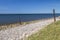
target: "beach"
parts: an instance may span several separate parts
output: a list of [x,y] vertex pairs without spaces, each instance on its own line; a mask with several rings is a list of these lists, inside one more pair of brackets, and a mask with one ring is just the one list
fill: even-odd
[[[37,32],[39,31],[37,30],[39,30],[54,22],[53,19],[53,18],[49,19],[43,20],[37,22],[24,25],[21,25],[17,27],[16,25],[16,27],[4,30],[1,30],[0,33],[0,40],[23,40],[21,39],[25,40],[26,38],[27,37]],[[58,17],[56,19],[57,21],[60,20]]]

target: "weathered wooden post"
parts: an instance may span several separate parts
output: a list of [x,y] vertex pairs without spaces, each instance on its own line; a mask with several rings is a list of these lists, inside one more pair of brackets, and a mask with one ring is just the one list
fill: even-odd
[[55,9],[53,9],[53,12],[54,22],[56,22],[55,11]]

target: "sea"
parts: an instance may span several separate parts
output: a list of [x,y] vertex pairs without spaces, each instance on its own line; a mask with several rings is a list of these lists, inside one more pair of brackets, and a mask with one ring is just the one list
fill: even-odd
[[[26,22],[35,20],[39,20],[43,19],[52,18],[53,16],[53,14],[0,14],[0,24],[7,24],[19,22]],[[57,17],[60,16],[60,14],[56,14],[55,16]]]

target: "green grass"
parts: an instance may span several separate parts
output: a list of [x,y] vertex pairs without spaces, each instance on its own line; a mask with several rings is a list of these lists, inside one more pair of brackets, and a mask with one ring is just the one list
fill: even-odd
[[60,40],[60,21],[59,21],[55,23],[53,23],[44,28],[38,32],[28,37],[28,40]]

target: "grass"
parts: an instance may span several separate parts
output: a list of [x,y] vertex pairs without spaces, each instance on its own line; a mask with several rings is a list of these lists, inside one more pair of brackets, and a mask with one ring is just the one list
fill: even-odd
[[[34,20],[25,22],[21,22],[21,24],[20,23],[19,21],[19,23],[15,23],[7,24],[0,24],[0,31],[3,30],[10,29],[8,28],[13,28],[17,26],[21,25],[25,25],[38,22],[45,20],[47,19],[42,19],[40,20]],[[47,20],[49,19],[48,17]]]
[[22,24],[18,23],[6,24],[2,25],[1,23],[0,27],[0,31],[3,30],[10,29],[8,28],[13,28],[20,25],[26,25],[27,24],[39,22],[41,20],[32,20],[34,21],[22,22],[20,23]]
[[15,24],[8,24],[0,25],[0,30],[4,30],[10,28],[16,27],[17,23]]
[[60,21],[55,22],[57,23],[53,23],[44,28],[38,32],[28,37],[28,40],[60,40]]

